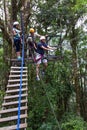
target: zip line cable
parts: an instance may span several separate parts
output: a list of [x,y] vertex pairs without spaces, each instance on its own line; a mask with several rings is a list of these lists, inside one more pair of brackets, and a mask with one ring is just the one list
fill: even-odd
[[16,130],[20,130],[20,116],[21,112],[20,109],[21,105],[21,101],[22,87],[22,77],[23,73],[24,59],[24,25],[22,16],[22,12],[20,12],[21,22],[22,36],[22,56],[21,67],[20,80],[20,88],[19,93],[18,106],[18,115],[17,126]]

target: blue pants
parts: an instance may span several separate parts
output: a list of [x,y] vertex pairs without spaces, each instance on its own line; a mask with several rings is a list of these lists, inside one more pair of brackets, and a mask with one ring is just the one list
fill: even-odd
[[21,39],[19,37],[18,39],[14,38],[14,44],[16,48],[16,52],[20,52]]

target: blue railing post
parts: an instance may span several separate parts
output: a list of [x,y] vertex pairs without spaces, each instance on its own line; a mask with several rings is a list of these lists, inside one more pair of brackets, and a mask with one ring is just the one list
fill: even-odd
[[17,129],[15,130],[20,130],[20,120],[21,110],[20,112],[21,105],[21,101],[22,87],[22,82],[23,68],[24,64],[25,66],[24,57],[24,44],[25,40],[24,29],[24,24],[23,19],[22,12],[20,12],[21,22],[22,38],[22,57],[21,66],[20,79],[20,88],[19,92],[18,105],[18,114],[17,125]]

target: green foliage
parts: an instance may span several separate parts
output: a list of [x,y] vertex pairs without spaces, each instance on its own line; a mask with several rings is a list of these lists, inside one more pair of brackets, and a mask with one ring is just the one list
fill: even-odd
[[62,126],[62,130],[86,130],[87,126],[87,123],[84,121],[83,120],[81,117],[76,116],[73,114],[65,114],[64,118],[63,119]]
[[0,90],[0,108],[1,110],[1,106],[3,99],[3,97],[5,93],[3,90]]
[[[67,111],[66,107],[68,108],[67,104],[70,97],[73,92],[72,80],[70,76],[71,72],[72,72],[70,60],[67,58],[71,56],[70,52],[65,51],[65,60],[57,62],[50,62],[46,71],[45,77],[38,82],[35,81],[35,76],[34,71],[35,73],[35,68],[33,67],[31,67],[31,71],[29,68],[29,77],[33,77],[31,78],[29,78],[29,100],[28,98],[29,104],[29,119],[28,117],[29,124],[29,128],[31,128],[37,130],[44,130],[42,129],[51,130],[57,130],[58,128],[57,123],[56,125],[56,120],[54,120],[54,116],[53,111],[54,110],[56,116],[58,120],[59,120],[65,111]],[[42,69],[42,64],[41,67]],[[49,102],[50,99],[50,104]],[[49,97],[49,101],[48,99]],[[70,80],[67,80],[68,79]]]
[[3,59],[3,49],[1,47],[0,52],[0,65],[2,65]]
[[3,99],[4,92],[3,83],[2,85],[4,78],[4,70],[3,72],[4,68],[3,57],[3,49],[1,47],[0,52],[0,106],[1,108],[1,104]]
[[53,121],[50,123],[51,122],[45,123],[44,122],[38,130],[58,130],[58,127],[56,126],[54,121]]
[[[58,130],[57,123],[56,125],[56,121],[54,118],[53,109],[57,119],[61,121],[62,117],[63,118],[62,127],[63,130],[85,130],[85,125],[84,121],[80,118],[72,115],[71,116],[67,115],[68,116],[63,117],[63,115],[66,111],[71,111],[69,102],[71,98],[71,96],[75,90],[73,84],[73,80],[72,55],[72,51],[64,50],[61,49],[56,51],[56,55],[60,55],[60,51],[62,52],[64,59],[56,62],[54,61],[49,63],[46,73],[44,78],[41,77],[41,81],[37,82],[35,79],[35,66],[33,65],[29,65],[29,77],[28,106],[29,110],[28,111],[28,129],[31,130]],[[55,0],[40,0],[34,1],[36,0],[30,0],[30,4],[28,9],[30,14],[27,19],[27,25],[37,28],[36,30],[41,33],[42,31],[42,34],[59,34],[59,38],[57,39],[53,38],[52,45],[55,45],[55,43],[61,43],[61,46],[68,38],[68,42],[72,42],[73,45],[78,43],[79,42],[83,42],[84,46],[87,43],[84,36],[83,32],[80,30],[81,31],[81,35],[79,34],[79,30],[76,30],[75,27],[78,20],[87,12],[87,8],[85,8],[87,3],[87,0],[63,0],[59,1]],[[3,92],[6,73],[7,67],[4,63],[3,58],[3,49],[1,49],[0,52],[0,87],[1,85],[0,94],[1,101],[4,94],[4,92]],[[86,59],[86,55],[87,49],[85,48],[83,49],[77,49],[77,53],[81,56],[76,56],[80,58],[79,59],[83,58],[86,64],[87,60]],[[81,63],[80,65],[81,69],[82,69],[86,66]],[[5,50],[7,50],[8,45],[7,43],[5,48],[5,42],[4,44]],[[11,9],[10,3],[8,9],[8,10]],[[81,44],[77,47],[81,48],[82,44]],[[49,102],[50,101],[53,107],[52,108]],[[77,93],[77,98],[79,95],[79,93]],[[25,12],[26,10],[27,9],[25,5]],[[32,21],[29,24],[28,21]],[[1,34],[0,34],[1,37],[3,35]],[[10,53],[9,52],[7,51],[9,55]],[[75,98],[75,95],[72,97]],[[32,8],[32,12],[31,10],[30,8]],[[82,93],[84,95],[83,90]],[[74,111],[73,109],[72,107],[72,111]],[[8,15],[11,16],[13,15]]]

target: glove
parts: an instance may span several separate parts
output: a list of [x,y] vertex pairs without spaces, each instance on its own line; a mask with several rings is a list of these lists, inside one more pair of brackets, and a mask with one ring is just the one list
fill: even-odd
[[52,52],[55,50],[50,50]]

